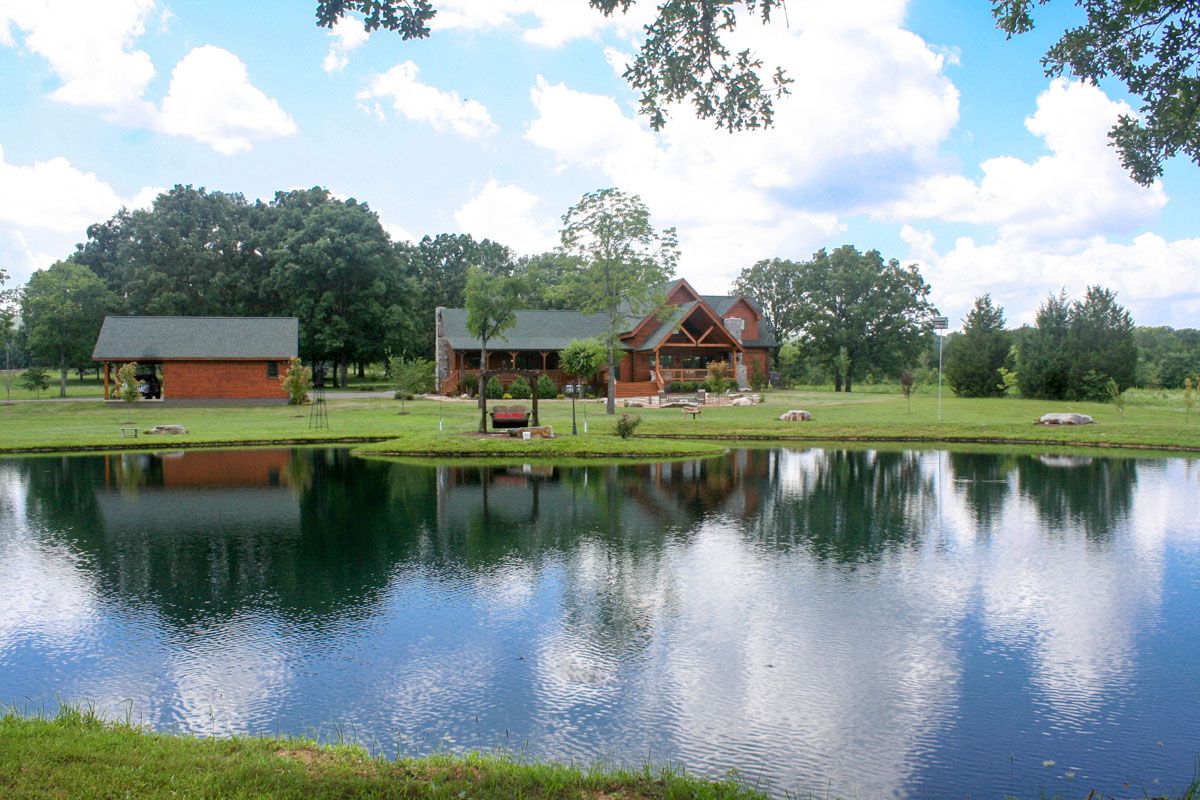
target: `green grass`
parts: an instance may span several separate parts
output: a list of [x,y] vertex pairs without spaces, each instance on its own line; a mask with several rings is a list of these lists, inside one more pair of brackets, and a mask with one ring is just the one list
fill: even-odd
[[729,781],[713,781],[690,777],[668,769],[615,770],[535,763],[505,755],[442,755],[394,760],[373,757],[360,747],[322,746],[308,740],[246,737],[207,739],[144,731],[128,725],[104,723],[86,711],[67,709],[52,719],[29,718],[10,713],[0,718],[0,795],[8,800],[48,800],[52,798],[219,798],[226,799],[257,798],[317,800],[328,798],[480,798],[574,798],[624,800],[691,798],[699,800],[756,800],[765,796]]
[[[3,379],[7,374],[12,374],[11,400],[58,399],[59,389],[59,374],[57,370],[46,370],[50,385],[47,390],[39,394],[21,387],[19,382],[24,370],[16,370],[6,371],[0,368],[0,402],[5,402],[7,393],[4,387]],[[81,380],[73,370],[68,376],[67,389],[68,399],[91,398],[99,398],[103,396],[103,380],[90,375]]]
[[[842,441],[879,442],[1028,444],[1085,447],[1133,447],[1172,451],[1200,451],[1200,413],[1186,415],[1175,394],[1158,392],[1132,393],[1123,414],[1109,404],[1034,401],[1015,398],[977,399],[944,398],[942,421],[937,419],[937,399],[932,393],[915,396],[910,411],[898,393],[837,394],[829,391],[769,392],[766,404],[749,407],[707,407],[695,421],[675,409],[627,409],[644,420],[631,440],[616,438],[613,418],[605,416],[601,402],[579,403],[580,431],[585,407],[589,423],[589,434],[570,437],[570,401],[542,401],[542,423],[551,425],[560,437],[551,441],[481,438],[470,435],[478,425],[478,409],[472,402],[411,401],[402,415],[399,402],[383,398],[351,399],[329,397],[329,430],[309,430],[309,409],[283,406],[194,408],[145,403],[115,404],[51,401],[0,405],[0,452],[44,452],[78,449],[140,449],[319,442],[375,443],[362,452],[423,456],[667,457],[710,454],[733,442]],[[1093,416],[1098,424],[1077,428],[1036,426],[1034,420],[1047,411],[1077,411]],[[164,423],[183,423],[189,432],[182,436],[122,438],[120,428],[129,423],[143,430]],[[810,410],[815,419],[806,423],[781,423],[778,415],[791,408]]]

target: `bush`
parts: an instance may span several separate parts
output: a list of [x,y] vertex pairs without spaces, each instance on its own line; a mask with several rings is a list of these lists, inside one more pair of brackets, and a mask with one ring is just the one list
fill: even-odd
[[1108,384],[1111,378],[1103,372],[1096,370],[1090,370],[1080,378],[1078,386],[1078,399],[1086,401],[1099,402],[1107,402],[1111,400]]
[[463,392],[472,395],[476,394],[479,384],[479,378],[478,374],[462,374],[459,383]]
[[529,399],[532,395],[532,388],[527,380],[524,376],[518,376],[507,388],[506,399]]
[[504,392],[503,387],[498,378],[494,376],[488,379],[485,389],[485,394],[488,399],[502,399]]
[[728,369],[728,363],[724,361],[713,361],[708,364],[707,368],[709,377],[704,381],[702,385],[705,390],[712,393],[717,394],[723,393],[726,389],[734,387],[735,381],[725,376]]
[[293,358],[289,363],[288,367],[280,379],[281,386],[289,395],[289,403],[295,405],[303,404],[308,398],[308,390],[312,387],[313,379],[311,368],[304,367],[299,358]]
[[[40,399],[41,392],[49,388],[49,378],[47,372],[40,367],[33,366],[26,369],[21,378],[19,385],[30,391],[34,391]],[[136,396],[136,382],[133,388]]]
[[675,381],[666,386],[667,393],[682,393],[687,394],[696,392],[697,386],[696,382],[690,381]]
[[543,374],[538,377],[537,382],[537,391],[539,398],[551,398],[556,396],[559,392],[558,386],[555,383],[549,376]]
[[631,437],[642,420],[640,416],[636,416],[625,413],[620,416],[616,422],[616,427],[618,435],[623,439],[627,439]]
[[761,363],[755,360],[750,373],[750,385],[753,390],[760,393],[769,387],[769,378]]

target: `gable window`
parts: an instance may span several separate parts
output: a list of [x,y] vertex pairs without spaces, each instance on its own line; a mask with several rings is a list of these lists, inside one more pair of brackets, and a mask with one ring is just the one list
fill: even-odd
[[276,378],[279,376],[278,363],[279,362],[271,361],[267,363],[267,378]]

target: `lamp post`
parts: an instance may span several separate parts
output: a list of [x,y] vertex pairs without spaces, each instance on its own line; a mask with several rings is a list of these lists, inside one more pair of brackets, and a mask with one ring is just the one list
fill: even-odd
[[[940,422],[942,418],[942,371],[943,337],[939,332],[937,335],[939,343],[938,378],[938,421]],[[940,331],[948,329],[948,318],[944,316],[936,316],[932,318],[932,326],[935,331]]]

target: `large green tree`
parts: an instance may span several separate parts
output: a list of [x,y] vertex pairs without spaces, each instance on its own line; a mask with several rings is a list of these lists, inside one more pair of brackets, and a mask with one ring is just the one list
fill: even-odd
[[735,291],[752,299],[757,304],[775,333],[777,341],[784,342],[795,338],[799,333],[799,294],[795,285],[800,272],[800,265],[793,261],[776,258],[759,260],[750,267],[742,269],[734,283]]
[[636,321],[655,311],[665,298],[661,294],[662,287],[673,275],[678,259],[678,247],[674,228],[656,231],[651,222],[649,210],[638,196],[611,187],[586,194],[564,214],[560,249],[577,267],[566,279],[563,289],[572,306],[586,313],[603,315],[605,322],[604,343],[608,350],[607,413],[614,414],[617,355],[621,335]]
[[1066,347],[1069,366],[1070,395],[1078,399],[1107,400],[1106,383],[1111,378],[1123,390],[1135,384],[1138,353],[1133,331],[1134,326],[1131,314],[1117,302],[1115,292],[1099,286],[1089,286],[1083,299],[1072,304]]
[[440,234],[436,236],[425,236],[407,256],[418,300],[416,307],[421,315],[421,323],[415,333],[415,351],[426,358],[432,356],[434,345],[433,311],[438,307],[464,307],[468,271],[475,266],[489,274],[508,275],[513,273],[513,254],[506,246],[487,239],[478,242],[468,234]]
[[[1093,83],[1110,77],[1123,83],[1126,90],[1141,101],[1138,115],[1123,114],[1108,134],[1127,170],[1136,181],[1146,186],[1161,174],[1164,160],[1181,153],[1200,165],[1200,0],[1075,0],[1086,13],[1085,22],[1067,30],[1041,60],[1047,76],[1069,75]],[[996,25],[1010,37],[1032,30],[1035,24],[1035,8],[1050,0],[992,0]]]
[[479,402],[481,411],[479,433],[486,433],[486,386],[489,341],[503,337],[503,333],[516,323],[515,310],[519,301],[519,281],[511,276],[490,274],[479,267],[472,267],[468,272],[465,296],[465,304],[467,313],[466,326],[469,332],[480,340],[480,381]]
[[976,298],[973,308],[964,320],[962,335],[953,338],[946,352],[945,376],[952,390],[961,397],[995,397],[1003,395],[1005,391],[999,370],[1007,364],[1011,347],[1010,337],[1005,329],[1005,316],[1002,308],[993,304],[989,293]]
[[1037,312],[1033,329],[1021,333],[1018,354],[1018,384],[1021,394],[1026,397],[1042,399],[1061,399],[1067,396],[1069,385],[1069,360],[1066,346],[1070,323],[1070,306],[1064,292],[1047,298]]
[[868,373],[894,374],[920,351],[923,335],[930,330],[930,317],[937,311],[929,301],[930,288],[924,281],[915,265],[903,266],[895,259],[885,260],[876,249],[862,253],[850,245],[844,245],[832,251],[820,250],[808,261],[801,264],[795,285],[799,294],[797,320],[805,345],[834,375],[835,389],[849,392],[858,378]]
[[36,357],[60,368],[60,397],[66,397],[68,370],[73,366],[89,359],[105,316],[116,305],[116,298],[101,279],[83,265],[66,261],[54,263],[48,270],[34,272],[22,295],[22,318],[27,330],[29,348]]
[[345,385],[349,364],[382,359],[387,325],[401,315],[404,296],[389,291],[395,261],[392,246],[375,213],[366,205],[351,199],[340,201],[322,189],[277,194],[273,202],[275,232],[268,238],[278,244],[268,253],[270,291],[283,299],[283,305],[301,320],[301,353],[308,360],[331,360],[340,371],[340,382]]

